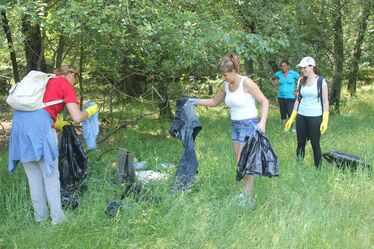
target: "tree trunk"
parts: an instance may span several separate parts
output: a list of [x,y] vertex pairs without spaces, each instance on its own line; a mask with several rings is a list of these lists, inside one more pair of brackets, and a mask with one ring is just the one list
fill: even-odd
[[84,69],[84,43],[82,38],[80,45],[80,51],[79,68],[79,82],[80,100],[80,106],[82,110],[83,104],[84,95],[83,80],[83,76],[82,76]]
[[279,66],[278,65],[275,61],[271,60],[268,61],[268,62],[272,69],[273,73],[275,73],[279,70]]
[[110,121],[110,129],[113,129],[115,126],[114,122],[113,105],[113,101],[114,95],[113,90],[114,89],[110,88],[109,93],[109,105]]
[[348,89],[351,96],[354,96],[356,92],[356,84],[358,72],[359,65],[361,54],[361,47],[364,40],[365,35],[367,28],[368,20],[371,14],[373,5],[367,4],[363,6],[363,10],[358,28],[358,34],[355,42],[354,47],[353,53],[351,61],[351,65],[348,78]]
[[6,37],[8,44],[9,51],[13,69],[13,74],[15,82],[19,82],[20,80],[18,66],[16,54],[13,48],[13,43],[12,39],[11,32],[6,14],[5,10],[2,10],[1,12],[2,26],[3,26]]
[[170,97],[168,91],[168,83],[163,80],[160,80],[158,86],[159,86],[157,90],[160,95],[160,99],[158,104],[160,116],[163,119],[171,119],[173,118],[173,114],[172,114],[169,102]]
[[31,25],[30,18],[29,14],[24,14],[22,20],[22,31],[25,37],[25,46],[26,64],[27,62],[26,71],[28,72],[31,70],[38,70],[46,72],[47,71],[47,67],[44,55],[43,42],[40,28],[39,24]]
[[332,13],[334,22],[333,25],[333,37],[334,49],[333,53],[334,61],[334,67],[332,87],[330,96],[331,106],[336,113],[340,113],[340,100],[341,88],[343,76],[344,49],[342,24],[341,17],[342,17],[341,10],[341,4],[340,0],[335,0],[333,11]]
[[254,73],[254,68],[253,61],[252,59],[248,59],[244,61],[245,67],[245,71],[247,76],[251,77]]
[[63,58],[63,53],[65,45],[65,37],[64,35],[60,35],[59,38],[58,46],[57,50],[55,66],[56,68],[60,68],[62,64]]
[[[241,8],[238,8],[238,13],[239,11],[240,16],[242,16],[242,20],[245,26],[248,33],[256,34],[256,23],[247,18],[247,14],[246,11]],[[247,76],[252,77],[252,76],[254,73],[254,67],[253,60],[250,58],[244,58],[244,62],[245,72]],[[239,71],[238,73],[240,73]]]

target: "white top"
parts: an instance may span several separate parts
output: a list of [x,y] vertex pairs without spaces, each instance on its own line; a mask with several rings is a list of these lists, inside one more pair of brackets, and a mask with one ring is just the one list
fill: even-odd
[[[315,77],[313,84],[310,86],[302,86],[300,92],[302,96],[302,98],[299,104],[298,114],[305,116],[312,117],[322,116],[322,108],[321,97],[318,97],[318,93],[317,84],[318,76],[316,79]],[[322,82],[322,88],[327,86],[325,79]],[[300,84],[300,80],[299,79],[298,85]]]
[[244,79],[247,77],[242,77],[237,90],[232,93],[229,89],[229,82],[226,82],[225,89],[226,94],[225,99],[225,104],[230,107],[231,120],[240,120],[258,118],[258,113],[256,108],[255,99],[251,94],[244,91]]

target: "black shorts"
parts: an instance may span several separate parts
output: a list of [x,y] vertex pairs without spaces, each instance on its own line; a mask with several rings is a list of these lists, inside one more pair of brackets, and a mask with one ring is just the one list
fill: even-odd
[[279,107],[280,109],[281,119],[284,120],[285,120],[290,117],[293,110],[294,104],[296,99],[278,98]]

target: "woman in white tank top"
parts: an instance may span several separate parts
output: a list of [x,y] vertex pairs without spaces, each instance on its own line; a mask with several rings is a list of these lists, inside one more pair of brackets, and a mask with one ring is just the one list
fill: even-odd
[[[234,54],[230,54],[230,55],[221,59],[219,63],[220,72],[225,80],[220,87],[216,95],[210,99],[191,99],[190,101],[192,104],[204,106],[214,107],[223,102],[230,107],[230,111],[232,123],[232,138],[233,148],[236,156],[237,162],[239,161],[242,148],[245,142],[245,136],[250,135],[254,132],[256,127],[264,132],[265,132],[266,121],[269,107],[269,102],[254,81],[247,77],[239,74],[239,58]],[[253,188],[254,180],[254,176],[250,175],[246,175],[244,178],[244,191],[240,198],[245,198],[251,201],[249,205],[254,207],[254,193]],[[262,109],[261,118],[259,121],[255,101],[260,102]]]

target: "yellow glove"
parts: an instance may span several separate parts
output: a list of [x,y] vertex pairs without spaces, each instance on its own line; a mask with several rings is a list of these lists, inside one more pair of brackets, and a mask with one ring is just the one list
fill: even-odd
[[323,112],[322,123],[321,121],[320,130],[321,134],[325,133],[328,127],[329,116],[329,112],[328,111],[324,111],[326,112]]
[[95,105],[90,106],[86,109],[85,110],[88,114],[87,118],[89,118],[93,115],[98,112],[98,108],[96,103]]
[[284,130],[287,131],[291,128],[295,120],[297,115],[297,111],[293,111],[290,117],[286,123]]
[[56,129],[61,130],[62,130],[64,126],[71,125],[71,123],[67,121],[59,120],[61,119],[56,119],[56,121],[54,125],[55,125]]

